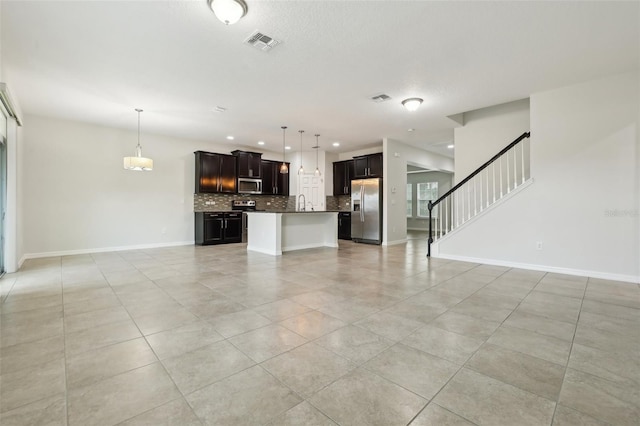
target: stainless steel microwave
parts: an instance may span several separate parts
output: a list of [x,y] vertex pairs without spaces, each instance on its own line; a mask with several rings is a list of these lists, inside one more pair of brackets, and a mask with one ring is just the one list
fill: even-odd
[[237,193],[253,194],[262,194],[262,179],[242,178],[238,178],[238,188]]

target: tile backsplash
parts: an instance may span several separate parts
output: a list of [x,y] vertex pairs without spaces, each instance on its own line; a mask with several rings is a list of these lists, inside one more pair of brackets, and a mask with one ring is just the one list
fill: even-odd
[[350,207],[351,197],[348,195],[343,195],[339,196],[326,196],[326,209],[329,210],[350,211]]
[[231,211],[231,202],[234,200],[256,200],[256,209],[269,211],[270,210],[295,210],[295,196],[263,195],[225,194],[194,194],[194,212],[211,211]]
[[[194,194],[194,212],[213,211],[231,211],[231,202],[234,200],[256,200],[256,209],[269,211],[271,210],[278,211],[286,210],[291,211],[296,211],[296,196],[259,195],[229,194]],[[326,210],[333,210],[350,211],[350,196],[326,196]]]

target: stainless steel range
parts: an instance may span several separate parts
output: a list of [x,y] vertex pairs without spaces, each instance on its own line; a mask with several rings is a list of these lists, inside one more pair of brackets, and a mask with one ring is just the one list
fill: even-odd
[[256,211],[256,200],[232,200],[231,209],[235,211],[242,211],[242,242],[245,243],[247,242],[248,226],[248,219],[246,211]]

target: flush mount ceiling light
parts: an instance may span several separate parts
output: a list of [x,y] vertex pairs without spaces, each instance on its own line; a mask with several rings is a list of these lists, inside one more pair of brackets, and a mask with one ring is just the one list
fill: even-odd
[[315,134],[316,140],[316,146],[312,147],[316,150],[316,168],[314,172],[315,177],[316,176],[320,176],[321,174],[321,173],[318,166],[318,154],[319,144],[318,139],[320,135],[319,134]]
[[300,175],[304,174],[304,169],[302,163],[302,135],[304,132],[304,130],[299,130],[300,136],[300,167],[298,170],[298,174]]
[[226,137],[226,139],[230,140],[234,140],[234,136],[229,135],[229,136]]
[[258,145],[265,145],[265,142],[263,141],[258,141],[258,143],[257,141]]
[[416,111],[423,101],[423,99],[419,98],[409,98],[402,101],[402,105],[409,111]]
[[280,173],[283,174],[288,174],[289,170],[287,165],[285,161],[285,148],[286,150],[285,141],[285,134],[287,127],[288,126],[280,126],[283,131],[283,161],[280,167]]
[[124,169],[128,170],[139,171],[149,171],[153,170],[153,160],[149,158],[142,157],[141,145],[140,144],[140,113],[144,111],[141,109],[134,109],[138,114],[138,142],[136,148],[136,155],[132,157],[124,157]]
[[451,144],[447,146],[448,149],[452,149],[455,147],[453,146],[455,145]]
[[219,20],[228,25],[236,23],[244,16],[245,16],[248,10],[247,4],[242,0],[208,0],[209,6]]
[[335,142],[332,144],[335,148],[336,147],[340,146],[340,143],[339,142]]

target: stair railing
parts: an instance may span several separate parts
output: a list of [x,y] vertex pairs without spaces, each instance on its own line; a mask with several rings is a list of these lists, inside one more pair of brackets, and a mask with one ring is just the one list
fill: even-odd
[[530,136],[530,132],[525,132],[473,172],[436,200],[428,202],[429,220],[429,232],[427,256],[431,257],[431,243],[460,226],[527,181],[530,177],[529,162],[529,147],[526,143]]

